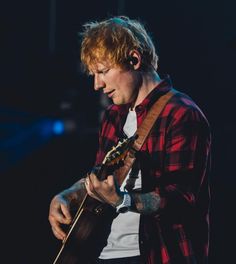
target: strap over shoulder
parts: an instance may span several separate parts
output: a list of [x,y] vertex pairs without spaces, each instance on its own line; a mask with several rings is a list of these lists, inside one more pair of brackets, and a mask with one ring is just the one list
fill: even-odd
[[119,186],[121,185],[124,180],[130,169],[133,165],[136,158],[135,155],[141,148],[144,143],[154,124],[161,112],[164,108],[167,103],[170,99],[176,92],[173,88],[170,91],[160,97],[154,104],[148,112],[145,118],[142,123],[138,128],[135,134],[136,138],[134,142],[124,160],[124,165],[115,171],[114,175],[115,175],[117,181]]

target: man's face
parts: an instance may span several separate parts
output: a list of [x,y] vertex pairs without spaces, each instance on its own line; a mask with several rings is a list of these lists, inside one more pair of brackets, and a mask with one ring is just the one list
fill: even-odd
[[101,63],[98,63],[96,68],[97,69],[91,72],[94,76],[94,90],[102,90],[107,96],[113,100],[113,103],[117,105],[129,103],[135,100],[138,92],[138,79],[137,74],[133,70],[121,69],[120,67],[116,66],[109,67]]

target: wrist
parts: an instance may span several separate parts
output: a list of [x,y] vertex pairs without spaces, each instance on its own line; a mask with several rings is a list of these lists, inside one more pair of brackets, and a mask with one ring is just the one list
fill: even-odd
[[124,213],[128,211],[129,211],[129,210],[131,206],[131,197],[129,193],[123,193],[123,198],[121,202],[116,206],[116,209],[117,213]]
[[121,204],[122,204],[124,197],[124,193],[122,193],[120,192],[117,196],[116,198],[115,196],[115,198],[111,204],[114,208],[115,208]]

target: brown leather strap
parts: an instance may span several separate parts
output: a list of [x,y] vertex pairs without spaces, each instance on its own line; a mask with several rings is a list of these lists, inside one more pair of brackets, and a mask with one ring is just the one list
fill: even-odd
[[141,125],[138,128],[135,134],[138,135],[137,139],[135,140],[133,145],[132,147],[129,151],[124,161],[124,165],[117,170],[116,170],[114,174],[116,178],[118,184],[120,187],[133,164],[136,158],[135,153],[140,150],[145,141],[153,126],[159,115],[170,98],[175,94],[175,90],[171,89],[169,92],[159,98],[154,104],[147,114]]

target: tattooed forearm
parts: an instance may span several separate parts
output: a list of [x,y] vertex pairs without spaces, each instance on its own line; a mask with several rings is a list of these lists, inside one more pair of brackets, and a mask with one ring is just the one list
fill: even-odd
[[85,186],[85,178],[81,178],[80,180],[73,184],[70,188],[71,189],[78,190],[79,191],[85,189],[86,189]]
[[83,178],[81,179],[75,183],[70,187],[62,192],[62,195],[69,196],[72,202],[72,199],[75,202],[81,202],[83,200],[84,196],[86,193],[85,183],[85,179]]
[[149,193],[142,194],[138,193],[133,193],[131,194],[132,200],[132,206],[131,211],[135,211],[142,214],[150,214],[154,213],[159,209],[160,203],[160,197],[157,193],[153,192],[151,192]]

